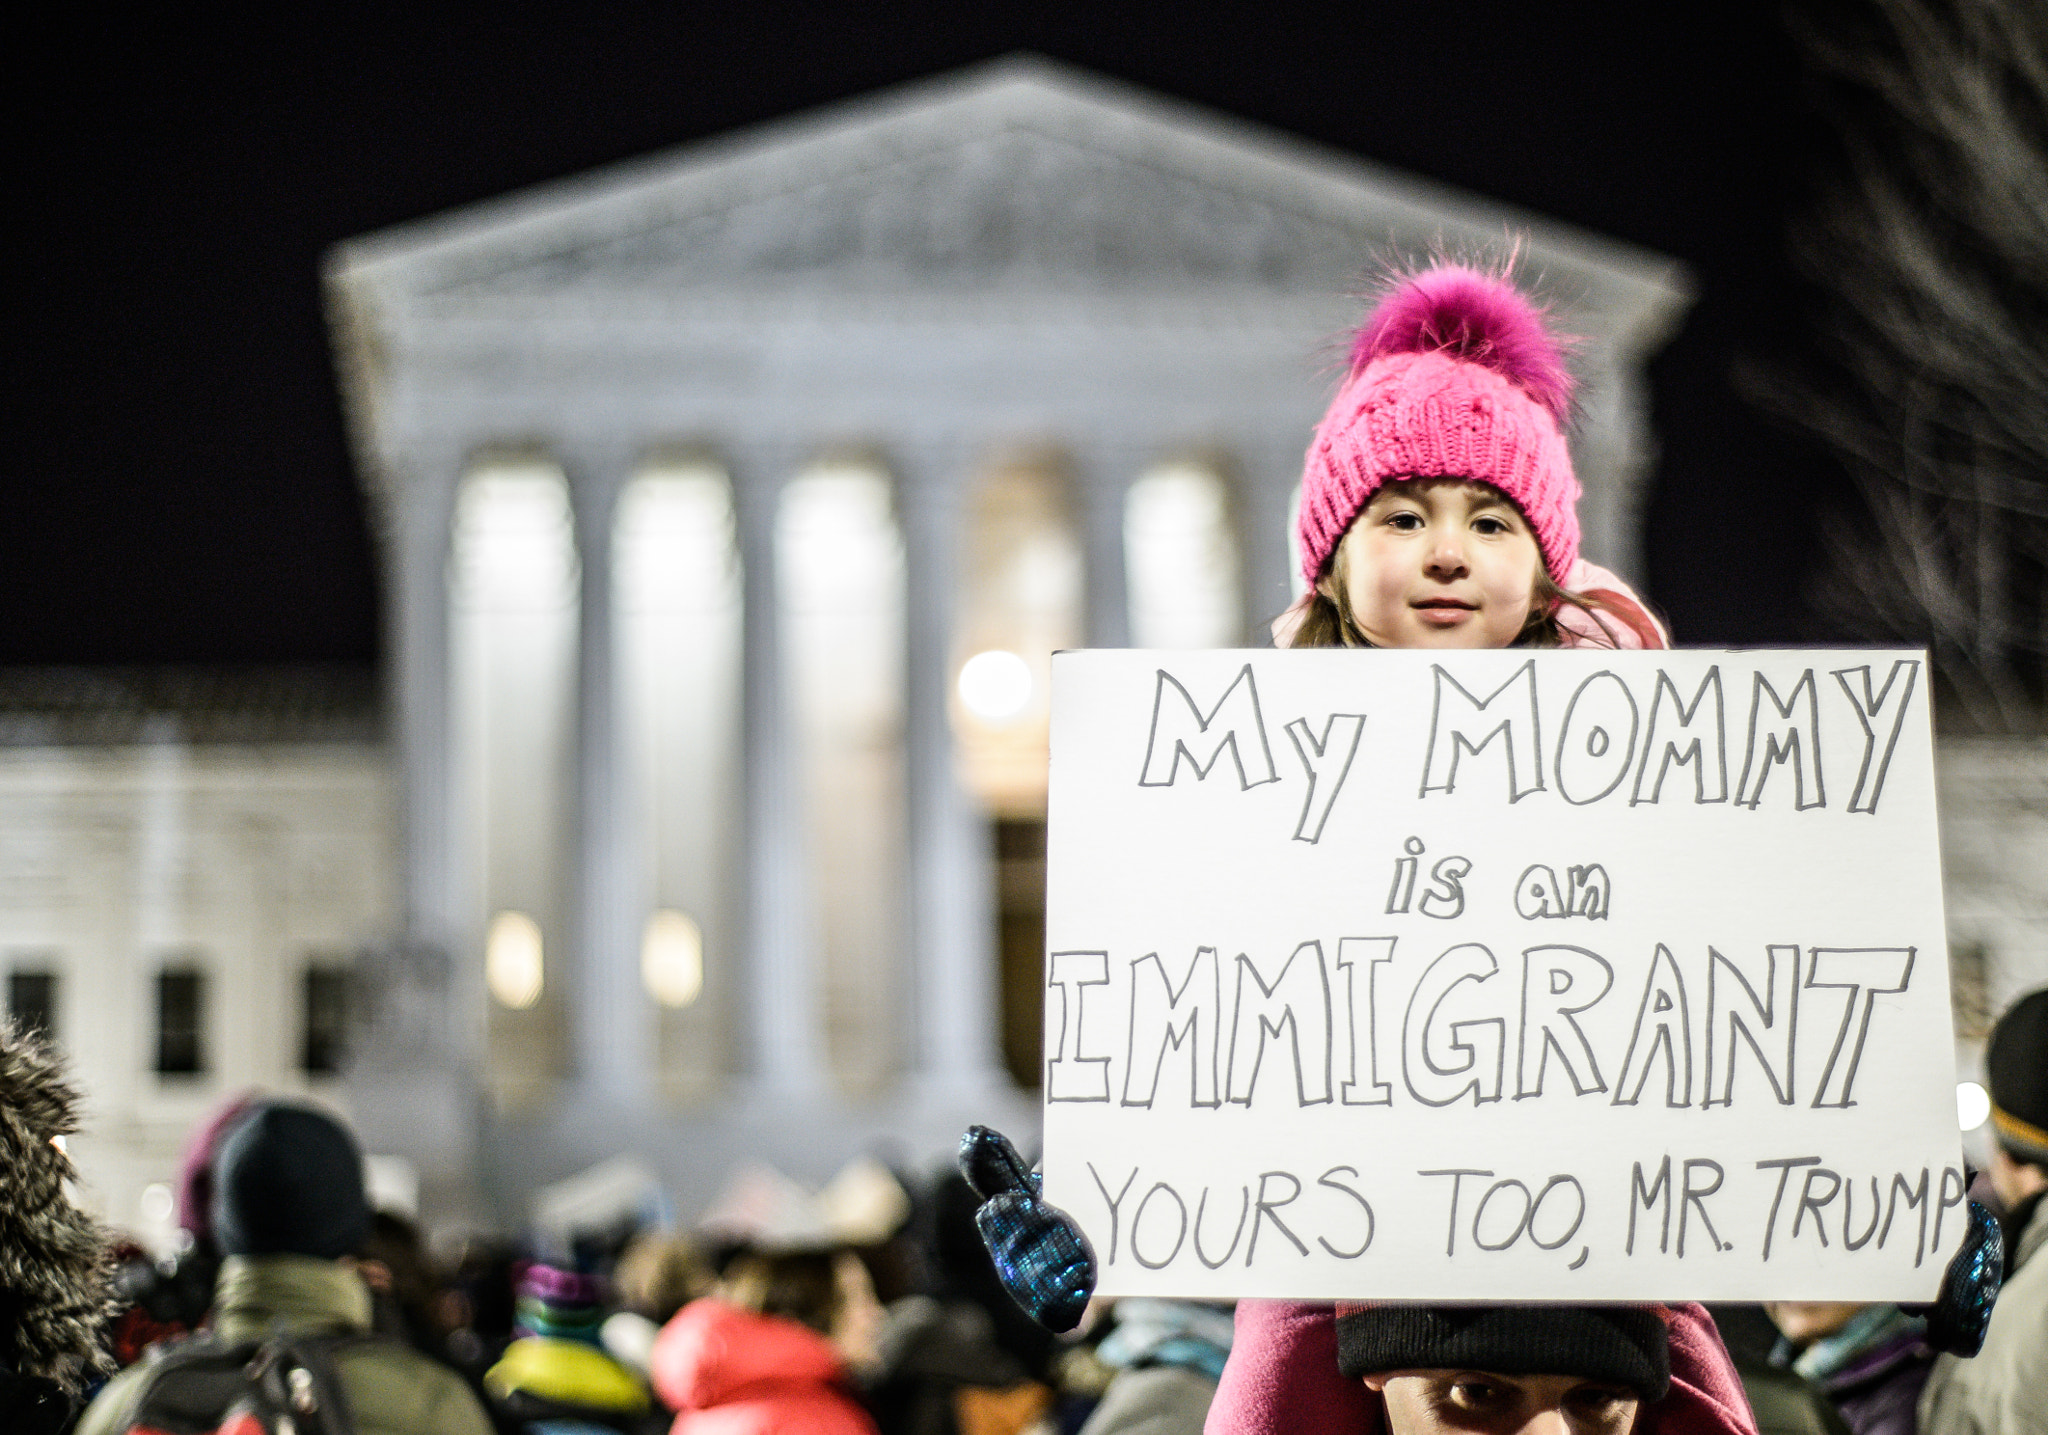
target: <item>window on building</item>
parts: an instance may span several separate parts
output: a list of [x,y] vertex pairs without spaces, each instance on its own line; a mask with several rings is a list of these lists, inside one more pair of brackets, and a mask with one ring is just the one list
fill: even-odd
[[58,1018],[58,975],[53,971],[39,967],[17,967],[9,973],[7,989],[7,1008],[17,1026],[53,1040],[59,1035]]
[[1239,552],[1227,483],[1215,469],[1195,462],[1177,462],[1156,467],[1133,483],[1126,496],[1124,527],[1130,630],[1133,646],[1148,648],[1195,648],[1232,646],[1242,642],[1244,621]]
[[1047,455],[1022,455],[992,465],[977,477],[965,517],[954,628],[956,650],[951,715],[959,768],[966,786],[995,817],[1042,819],[1046,801],[1052,652],[1085,643],[1084,597],[1085,569],[1069,476],[1057,460]]
[[1020,1087],[1033,1091],[1043,1083],[1042,1064],[1047,825],[1041,820],[1007,819],[994,822],[1003,1055],[1006,1068]]
[[337,1075],[343,1068],[347,1053],[350,975],[348,967],[337,964],[311,965],[303,972],[301,1068],[309,1075]]
[[204,1031],[206,974],[193,965],[172,965],[164,967],[157,976],[156,1073],[169,1076],[199,1075],[207,1069]]
[[1003,1060],[1012,1077],[1027,1090],[1039,1088],[1043,1005],[1044,895],[1051,654],[1085,643],[1085,564],[1069,475],[1055,456],[1025,454],[991,465],[978,476],[966,512],[955,614],[956,663],[950,709],[958,771],[991,822],[993,912]]

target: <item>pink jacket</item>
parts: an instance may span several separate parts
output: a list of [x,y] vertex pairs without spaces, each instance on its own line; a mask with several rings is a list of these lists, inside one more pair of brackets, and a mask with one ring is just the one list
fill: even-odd
[[710,1297],[686,1305],[661,1329],[650,1362],[651,1383],[664,1402],[679,1412],[670,1435],[877,1435],[864,1409],[844,1390],[845,1369],[835,1349],[824,1337],[794,1321],[756,1314]]
[[[1385,1429],[1381,1398],[1358,1381],[1345,1379],[1338,1371],[1335,1311],[1332,1305],[1247,1299],[1237,1305],[1233,1346],[1204,1427],[1204,1435],[1360,1435]],[[1757,1427],[1733,1364],[1706,1309],[1694,1303],[1662,1308],[1670,1330],[1670,1392],[1648,1410],[1635,1435],[1757,1435]]]

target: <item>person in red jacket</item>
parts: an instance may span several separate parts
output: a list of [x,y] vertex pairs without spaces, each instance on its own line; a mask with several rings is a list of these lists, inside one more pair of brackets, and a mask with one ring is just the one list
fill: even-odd
[[877,1435],[875,1424],[851,1392],[847,1364],[828,1334],[841,1305],[832,1257],[820,1252],[784,1257],[742,1256],[721,1284],[720,1292],[688,1303],[661,1329],[653,1349],[648,1373],[657,1395],[678,1413],[670,1435]]

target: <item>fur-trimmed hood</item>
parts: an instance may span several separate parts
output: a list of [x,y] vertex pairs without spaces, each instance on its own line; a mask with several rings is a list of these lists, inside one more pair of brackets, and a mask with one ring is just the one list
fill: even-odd
[[0,1018],[0,1361],[24,1376],[47,1378],[76,1395],[89,1372],[107,1363],[97,1338],[110,1309],[110,1252],[103,1232],[67,1198],[65,1183],[75,1178],[75,1168],[54,1140],[78,1130],[78,1095],[66,1078],[61,1059],[42,1039]]

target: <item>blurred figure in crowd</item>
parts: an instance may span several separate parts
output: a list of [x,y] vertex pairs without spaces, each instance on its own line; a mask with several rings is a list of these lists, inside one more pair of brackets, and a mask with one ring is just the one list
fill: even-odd
[[483,1379],[494,1407],[513,1429],[544,1435],[599,1435],[609,1431],[638,1432],[647,1428],[651,1401],[640,1376],[605,1351],[600,1332],[609,1312],[604,1302],[602,1283],[596,1276],[536,1262],[523,1270],[518,1281],[514,1339]]
[[68,1427],[87,1382],[104,1364],[98,1336],[110,1306],[110,1262],[105,1238],[92,1221],[72,1205],[63,1188],[75,1174],[61,1141],[77,1130],[77,1098],[55,1053],[38,1037],[0,1017],[0,1428],[18,1435],[51,1435]]
[[606,1351],[644,1377],[649,1373],[654,1343],[662,1326],[690,1301],[709,1292],[713,1278],[703,1253],[693,1240],[664,1231],[648,1231],[635,1236],[621,1253],[613,1272],[613,1285],[619,1309],[605,1320],[600,1332]]
[[1200,1435],[1233,1342],[1233,1306],[1227,1303],[1128,1297],[1115,1303],[1113,1328],[1096,1349],[1097,1358],[1116,1373],[1079,1435]]
[[369,1232],[354,1257],[358,1273],[373,1294],[373,1329],[436,1359],[443,1359],[447,1339],[453,1329],[445,1324],[437,1273],[416,1224],[393,1211],[378,1210],[371,1215]]
[[1773,1363],[1787,1341],[1760,1303],[1714,1303],[1705,1307],[1713,1319],[1745,1391],[1761,1435],[1852,1435],[1828,1394],[1787,1365]]
[[[223,1256],[209,1320],[213,1340],[232,1349],[280,1336],[325,1343],[359,1435],[491,1435],[489,1419],[458,1376],[400,1342],[372,1334],[372,1297],[353,1259],[371,1229],[360,1152],[348,1131],[324,1112],[282,1102],[256,1104],[225,1134],[210,1166],[212,1230]],[[79,1426],[80,1435],[112,1435],[132,1428],[138,1408],[159,1375],[186,1343],[177,1341],[115,1378],[92,1403]]]
[[872,1292],[854,1259],[845,1252],[813,1250],[778,1253],[747,1252],[729,1262],[714,1293],[688,1303],[663,1327],[652,1353],[651,1369],[656,1392],[677,1413],[672,1435],[771,1435],[799,1430],[808,1435],[876,1435],[876,1427],[851,1390],[851,1365],[841,1345],[860,1351],[873,1346]]
[[1764,1308],[1783,1335],[1771,1363],[1790,1369],[1827,1392],[1854,1435],[1916,1435],[1917,1404],[1936,1354],[1926,1342],[1926,1321],[1890,1303],[1774,1302]]
[[1992,1104],[1993,1146],[1986,1176],[2005,1209],[2007,1280],[1993,1312],[1983,1348],[1973,1360],[1944,1355],[1935,1360],[1919,1405],[1920,1428],[1927,1435],[2037,1435],[2048,1430],[2048,1253],[2048,1204],[2042,1200],[2048,1189],[2048,987],[2021,997],[1998,1021],[1987,1044],[1986,1069]]
[[189,1131],[182,1149],[175,1192],[175,1217],[180,1245],[168,1257],[156,1258],[136,1241],[125,1239],[118,1242],[114,1253],[116,1310],[106,1341],[116,1363],[123,1369],[141,1360],[153,1346],[197,1331],[211,1304],[221,1255],[211,1221],[212,1160],[223,1138],[262,1100],[258,1092],[244,1091],[224,1099]]

